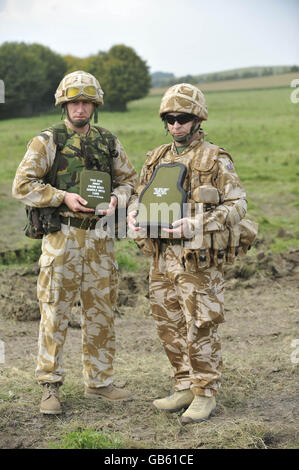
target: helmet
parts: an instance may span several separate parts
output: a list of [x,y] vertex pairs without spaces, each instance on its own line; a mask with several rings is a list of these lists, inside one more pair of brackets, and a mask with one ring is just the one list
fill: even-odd
[[83,98],[94,103],[98,105],[103,105],[104,103],[103,97],[104,93],[97,79],[91,74],[84,71],[79,70],[71,73],[65,76],[61,81],[56,91],[55,96],[55,106],[57,106],[71,101],[75,101]]
[[204,95],[198,88],[190,84],[186,83],[180,83],[169,88],[165,93],[162,99],[159,111],[159,115],[163,118],[163,115],[169,112],[178,112],[191,114],[196,116],[201,120],[207,120],[208,116],[208,111]]

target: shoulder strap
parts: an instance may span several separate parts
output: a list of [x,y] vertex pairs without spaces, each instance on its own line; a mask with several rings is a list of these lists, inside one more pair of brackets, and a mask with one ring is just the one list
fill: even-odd
[[63,123],[59,123],[55,124],[48,129],[53,132],[53,138],[54,142],[57,146],[57,150],[62,150],[64,147],[68,138],[68,134],[67,132],[66,125],[62,122]]
[[93,130],[94,129],[100,134],[103,141],[107,146],[111,157],[115,158],[119,156],[119,154],[116,149],[116,136],[106,129],[102,127],[98,126],[92,126]]
[[171,147],[171,144],[164,144],[147,153],[147,158],[143,166],[143,170],[142,171],[144,179],[147,183],[148,183],[153,173],[154,169],[153,167],[157,165],[161,159]]
[[146,166],[149,168],[155,164],[165,155],[168,150],[170,150],[172,144],[171,143],[169,144],[164,144],[147,153],[147,158],[144,164]]
[[44,132],[49,131],[53,133],[53,140],[56,146],[56,151],[55,156],[52,167],[48,173],[45,178],[45,182],[55,186],[56,182],[56,178],[58,169],[59,159],[59,153],[64,147],[68,137],[67,130],[64,122],[55,124],[48,128],[43,130],[40,135],[48,140],[49,136]]
[[225,149],[221,148],[219,148],[219,157],[223,156],[223,155],[227,156],[233,163],[233,159],[232,157]]

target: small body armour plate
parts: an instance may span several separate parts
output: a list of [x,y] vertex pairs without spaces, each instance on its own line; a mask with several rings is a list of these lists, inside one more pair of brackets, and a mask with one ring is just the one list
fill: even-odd
[[164,227],[171,228],[174,221],[180,219],[183,213],[183,205],[187,198],[187,193],[183,190],[183,185],[187,170],[185,166],[181,163],[175,163],[171,164],[161,164],[156,167],[149,182],[142,191],[139,198],[138,213],[136,219],[138,226],[147,227],[147,228],[155,226],[162,228]]

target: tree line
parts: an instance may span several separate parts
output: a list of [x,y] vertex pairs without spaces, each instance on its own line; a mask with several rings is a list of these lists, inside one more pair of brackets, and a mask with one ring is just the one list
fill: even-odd
[[15,42],[5,42],[0,47],[0,80],[3,80],[5,87],[5,102],[0,104],[0,119],[21,116],[30,116],[54,110],[54,94],[63,76],[75,70],[83,70],[97,76],[104,93],[104,110],[125,111],[128,102],[146,96],[151,86],[151,79],[148,66],[145,61],[141,59],[133,49],[124,45],[115,45],[107,52],[100,51],[96,54],[85,58],[79,58],[69,55],[63,56],[40,44],[30,44]]

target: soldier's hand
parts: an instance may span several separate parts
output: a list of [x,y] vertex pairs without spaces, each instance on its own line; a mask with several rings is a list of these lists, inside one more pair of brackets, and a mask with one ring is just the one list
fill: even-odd
[[110,201],[109,205],[107,209],[101,209],[97,210],[97,214],[111,216],[114,214],[118,203],[118,200],[116,196],[114,195],[112,195],[110,199]]
[[133,211],[129,213],[127,219],[128,223],[128,227],[132,230],[135,231],[140,231],[141,229],[141,227],[136,226],[136,219],[137,211]]
[[64,202],[71,211],[76,212],[80,211],[85,212],[94,212],[94,209],[85,207],[85,206],[88,202],[79,195],[80,194],[65,192]]
[[182,218],[172,223],[173,228],[172,229],[164,228],[162,230],[174,235],[176,239],[177,238],[190,238],[194,236],[194,228],[188,218]]

